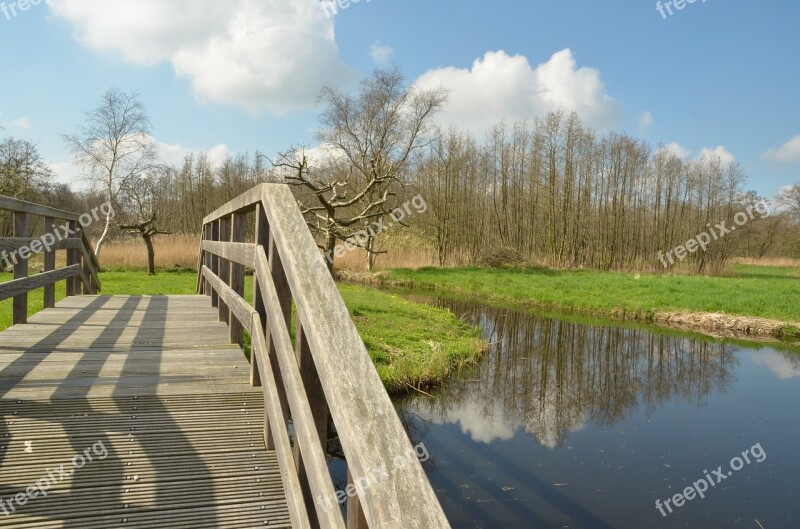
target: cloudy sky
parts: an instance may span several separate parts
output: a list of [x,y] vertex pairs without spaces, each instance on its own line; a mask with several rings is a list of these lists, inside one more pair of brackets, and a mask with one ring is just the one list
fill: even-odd
[[479,138],[497,121],[534,117],[557,107],[577,111],[585,121],[604,131],[615,130],[663,144],[690,158],[712,152],[743,164],[750,178],[749,187],[771,197],[783,186],[800,180],[800,106],[798,102],[800,42],[795,28],[800,12],[797,0],[702,0],[662,15],[651,0],[495,0],[489,3],[458,0],[362,0],[344,9],[324,0],[43,0],[23,11],[15,0],[0,2],[0,117],[1,133],[34,140],[63,180],[75,174],[59,135],[72,131],[105,90],[112,87],[139,92],[150,113],[164,159],[177,163],[188,151],[207,150],[215,157],[258,150],[271,154],[295,144],[313,145],[318,109],[314,103],[323,85],[351,88],[372,69],[394,63],[422,87],[444,86],[451,92],[448,107],[439,120],[472,130]]

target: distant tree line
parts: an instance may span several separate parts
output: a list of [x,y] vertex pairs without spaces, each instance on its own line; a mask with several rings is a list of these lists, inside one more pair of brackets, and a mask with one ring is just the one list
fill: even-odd
[[[737,213],[750,210],[763,198],[744,190],[745,176],[738,162],[726,163],[714,154],[687,160],[664,146],[653,148],[643,141],[618,133],[601,134],[583,124],[577,115],[554,112],[535,120],[495,126],[482,144],[466,132],[451,130],[437,133],[413,175],[413,182],[432,207],[421,228],[434,249],[439,265],[479,262],[485,253],[518,253],[527,259],[552,267],[582,267],[607,270],[662,267],[657,255],[673,249],[722,222],[730,229]],[[770,255],[800,257],[799,211],[786,208],[791,191],[786,191],[782,202],[784,209],[775,209],[766,217],[757,216],[708,247],[708,251],[691,253],[686,261],[699,273],[719,271],[732,256],[759,257]],[[796,205],[799,186],[793,187]]]

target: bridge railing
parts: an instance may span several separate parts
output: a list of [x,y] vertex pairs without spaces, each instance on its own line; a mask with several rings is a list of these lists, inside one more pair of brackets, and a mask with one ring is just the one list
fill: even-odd
[[[241,343],[244,329],[251,335],[251,383],[263,386],[265,399],[265,443],[277,453],[294,528],[351,529],[442,529],[450,526],[398,416],[288,186],[280,184],[264,184],[235,199],[204,219],[197,291],[210,296],[220,312],[220,320],[230,323],[231,341]],[[325,448],[330,425],[334,426],[347,461],[349,486],[343,491],[336,492],[328,469]],[[244,301],[245,267],[254,270],[253,306]],[[255,242],[245,242],[248,221],[254,222]],[[294,444],[290,441],[287,418],[291,417],[294,431]],[[344,519],[338,504],[346,498],[346,515]],[[289,332],[294,319],[295,335]]]
[[[0,283],[0,301],[13,297],[13,324],[27,324],[29,292],[43,287],[45,308],[54,308],[56,299],[55,286],[60,281],[66,281],[66,295],[95,294],[102,288],[98,274],[99,264],[89,241],[79,224],[80,215],[0,195],[0,211],[12,212],[13,236],[9,238],[0,238],[0,260],[5,265],[13,266],[13,280]],[[43,272],[35,275],[29,275],[29,258],[36,254],[43,254]],[[31,237],[30,229],[36,216],[44,219],[44,230],[41,237]],[[66,250],[66,267],[56,268],[56,252],[60,250]]]

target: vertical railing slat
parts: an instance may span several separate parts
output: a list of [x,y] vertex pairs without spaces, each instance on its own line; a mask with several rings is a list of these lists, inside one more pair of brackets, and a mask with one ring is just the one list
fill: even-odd
[[[13,324],[23,324],[27,323],[28,300],[28,293],[26,293],[13,297]],[[13,216],[14,222],[13,231],[14,237],[20,238],[24,238],[28,237],[28,214],[23,212],[16,212]],[[29,270],[27,256],[22,256],[17,252],[16,261],[14,264],[14,279],[22,279],[28,277]]]
[[[44,308],[54,308],[55,304],[55,295],[56,289],[55,284],[49,284],[44,287]],[[56,266],[56,250],[52,250],[44,254],[44,271],[47,272],[54,271]],[[56,219],[52,217],[45,217],[45,234],[54,234]]]
[[[80,294],[80,280],[79,276],[74,276],[66,279],[66,294],[68,297],[75,296]],[[68,248],[67,251],[67,266],[72,266],[80,263],[80,251],[77,249]],[[75,221],[69,221],[67,224],[69,230],[73,230],[77,227]],[[74,235],[70,235],[69,238],[74,239]]]
[[[219,242],[230,242],[231,236],[231,217],[226,217],[219,220]],[[227,286],[231,285],[230,271],[231,269],[229,260],[219,256],[219,268],[218,275]],[[229,324],[231,320],[231,316],[230,309],[221,297],[218,302],[219,304],[219,321],[224,322]]]
[[[219,227],[220,221],[217,219],[211,223],[211,241],[219,241]],[[214,274],[219,275],[219,266],[220,258],[215,255],[211,255],[211,269]],[[217,292],[211,288],[212,307],[218,307],[219,303],[219,298]]]
[[[257,204],[255,210],[254,218],[255,244],[264,248],[268,248],[269,242],[269,228],[265,214],[261,205]],[[269,348],[268,320],[267,316],[266,307],[260,289],[257,274],[253,275],[253,306],[261,321],[263,326],[262,330],[267,338],[267,344]],[[261,387],[262,383],[257,363],[258,360],[256,355],[251,353],[251,365],[250,382],[253,387]],[[270,435],[268,425],[269,421],[269,417],[265,415],[265,440],[269,445],[270,441],[266,439]],[[269,354],[269,349],[267,349],[267,357]]]
[[[270,270],[286,325],[290,331],[292,310],[292,295],[275,242],[271,229],[267,233],[268,244],[266,249]],[[284,411],[284,421],[288,420],[288,400],[285,390],[278,358],[274,343],[271,337],[271,330],[267,327],[266,337],[269,348],[269,358],[277,381],[281,407]],[[270,427],[266,423],[265,428],[265,439],[267,439],[267,449],[274,449]],[[260,207],[261,214],[266,215],[265,211]],[[267,224],[266,217],[263,223]]]
[[[327,452],[328,424],[328,408],[324,392],[315,367],[313,357],[308,342],[305,337],[302,322],[298,319],[296,329],[296,353],[301,375],[307,398],[324,452]],[[307,448],[296,442],[294,446],[295,463],[298,470],[301,487],[305,497],[306,505],[311,506],[315,504],[308,477],[303,460],[303,453]],[[309,518],[313,527],[319,527],[317,519],[316,512],[309,512]]]
[[[230,262],[230,286],[233,291],[237,293],[240,297],[244,297],[245,279],[245,271],[244,266],[234,262]],[[231,242],[236,243],[241,243],[245,242],[246,230],[246,215],[237,213],[232,215],[231,224]],[[244,344],[243,327],[237,318],[231,317],[229,328],[231,343],[235,343],[241,346]]]
[[[359,498],[357,494],[348,496],[347,503],[346,517],[347,529],[368,529],[368,524]],[[351,473],[348,470],[348,486],[354,486],[355,484]]]

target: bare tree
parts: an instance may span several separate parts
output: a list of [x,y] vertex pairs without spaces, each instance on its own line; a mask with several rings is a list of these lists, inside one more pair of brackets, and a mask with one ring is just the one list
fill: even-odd
[[[327,259],[329,270],[333,270],[334,252],[337,241],[351,240],[371,222],[390,213],[406,183],[406,171],[418,149],[425,145],[433,117],[446,101],[446,94],[439,90],[420,90],[407,83],[398,68],[376,71],[362,83],[359,93],[353,96],[331,87],[324,88],[320,99],[325,108],[321,118],[322,128],[317,138],[332,151],[324,163],[311,163],[303,149],[293,149],[279,157],[275,165],[284,169],[284,181],[300,189],[298,201],[312,228],[318,232],[324,241],[321,247]],[[374,263],[374,236],[372,230],[366,230],[367,240],[358,244],[367,249],[369,262]]]
[[[63,137],[76,162],[86,171],[85,176],[94,187],[102,191],[110,203],[118,201],[134,182],[151,168],[156,159],[155,143],[150,135],[151,124],[144,106],[140,101],[137,93],[128,94],[112,88],[104,94],[96,108],[85,114],[85,125],[79,126],[74,134]],[[112,215],[108,214],[105,221],[105,227],[96,245],[95,253],[99,256],[104,242],[108,235],[112,220]]]
[[[52,183],[53,173],[43,160],[36,146],[29,141],[12,138],[6,138],[0,142],[0,194],[20,199],[45,203],[49,203],[48,191]],[[0,236],[12,236],[12,215],[7,212],[0,212]],[[36,228],[36,220],[28,227],[32,233]],[[5,263],[0,263],[0,271],[5,270]]]
[[0,194],[17,198],[32,199],[34,194],[52,182],[53,173],[43,160],[36,146],[29,141],[12,138],[8,138],[0,142]]
[[[138,177],[129,183],[126,193],[128,209],[126,215],[130,220],[125,224],[120,224],[120,229],[141,236],[147,250],[148,262],[148,271],[149,275],[155,275],[155,254],[153,239],[156,235],[166,235],[171,233],[157,227],[158,216],[157,195],[156,189],[159,180],[154,177]],[[168,172],[169,168],[164,170]]]

